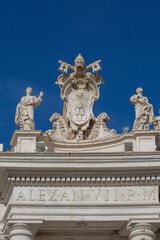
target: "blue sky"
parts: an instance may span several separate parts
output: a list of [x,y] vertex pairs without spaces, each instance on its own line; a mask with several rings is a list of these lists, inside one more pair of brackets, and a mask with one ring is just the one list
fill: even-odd
[[110,121],[107,127],[116,129],[119,134],[124,126],[129,126],[131,131],[134,120],[134,107],[130,102],[130,98],[135,92],[137,87],[141,86],[144,90],[143,95],[148,97],[150,103],[153,104],[155,115],[159,115],[160,99],[160,1],[156,0],[136,0],[132,1],[124,0],[101,0],[97,1],[91,0],[72,1],[68,0],[55,1],[51,0],[6,0],[0,2],[0,102],[0,141],[5,147],[9,149],[9,143],[15,129],[18,129],[14,122],[16,107],[22,96],[24,96],[26,87],[31,86],[33,89],[33,95],[38,95],[40,91],[44,92],[43,102],[35,111],[35,121],[37,130],[46,131],[53,126],[48,120],[54,112],[62,113],[63,103],[60,97],[60,88],[54,84],[59,74],[58,69],[59,65],[57,60],[62,60],[72,64],[79,53],[83,55],[87,64],[102,59],[101,65],[102,69],[100,73],[103,77],[105,84],[100,89],[100,98],[94,106],[95,117],[102,112],[106,112],[110,117]]

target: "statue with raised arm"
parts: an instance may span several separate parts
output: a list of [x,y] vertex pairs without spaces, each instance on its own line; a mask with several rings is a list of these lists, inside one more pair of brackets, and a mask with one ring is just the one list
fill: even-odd
[[32,92],[32,88],[30,87],[29,86],[26,90],[26,96],[22,97],[21,101],[18,104],[16,109],[15,122],[18,127],[19,125],[20,130],[26,130],[30,131],[35,130],[34,115],[34,108],[38,107],[39,105],[42,101],[43,92],[40,92],[39,97],[33,96],[31,96]]
[[146,130],[150,129],[150,125],[153,125],[154,118],[153,107],[148,101],[147,97],[142,96],[143,91],[144,90],[140,87],[136,89],[136,93],[138,94],[132,96],[130,99],[131,103],[135,105],[135,117],[136,117],[134,122],[133,129],[140,130]]

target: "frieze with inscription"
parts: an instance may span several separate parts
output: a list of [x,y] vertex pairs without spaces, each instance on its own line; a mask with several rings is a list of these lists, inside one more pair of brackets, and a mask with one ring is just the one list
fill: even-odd
[[27,203],[32,204],[30,203],[37,204],[41,203],[54,204],[109,204],[136,203],[158,203],[158,186],[135,186],[131,187],[125,186],[127,187],[122,187],[14,187],[14,189],[11,197],[11,201],[15,203]]

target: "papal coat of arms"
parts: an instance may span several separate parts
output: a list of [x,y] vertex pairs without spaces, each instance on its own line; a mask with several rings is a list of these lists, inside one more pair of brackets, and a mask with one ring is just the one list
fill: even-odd
[[[73,66],[62,61],[59,61],[60,65],[59,69],[62,73],[58,78],[56,84],[61,87],[61,97],[64,102],[63,112],[63,116],[55,112],[50,119],[53,124],[53,129],[46,132],[49,137],[53,140],[58,141],[65,141],[67,140],[74,141],[98,139],[101,137],[111,137],[116,134],[116,130],[109,130],[105,124],[110,120],[107,114],[105,113],[100,114],[97,118],[94,117],[93,110],[93,106],[94,102],[98,100],[99,96],[99,90],[98,85],[104,84],[101,76],[97,72],[101,69],[100,64],[100,60],[93,63],[85,67],[85,62],[83,57],[79,54],[75,60],[75,65]],[[87,71],[92,68],[92,72]],[[68,72],[69,68],[71,70],[69,74]]]

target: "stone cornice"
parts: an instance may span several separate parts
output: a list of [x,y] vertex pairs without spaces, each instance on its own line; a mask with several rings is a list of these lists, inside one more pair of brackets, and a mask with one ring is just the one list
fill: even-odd
[[135,160],[140,160],[144,161],[153,160],[160,160],[160,151],[156,151],[154,152],[130,152],[104,153],[100,152],[94,153],[71,153],[73,152],[67,153],[22,153],[4,152],[0,152],[0,163],[4,161],[8,163],[9,162],[13,162],[14,160],[19,161],[33,160],[37,160],[41,162],[45,160],[46,161],[52,161],[52,162],[57,160],[60,161],[60,160],[73,161],[88,161],[86,160],[93,161],[95,160],[100,161],[108,161]]
[[34,156],[71,156],[69,155],[76,156],[97,156],[99,155],[107,157],[112,156],[125,156],[129,155],[134,156],[152,155],[160,155],[160,151],[156,151],[152,152],[153,151],[147,152],[131,152],[133,151],[125,152],[67,152],[69,153],[63,152],[44,152],[37,152],[33,153],[25,152],[14,152],[9,151],[5,152],[0,152],[0,156]]
[[136,171],[160,171],[160,152],[144,153],[99,153],[78,153],[80,154],[74,153],[55,153],[49,154],[45,153],[12,153],[8,152],[6,153],[0,153],[0,165],[1,173],[6,170],[11,171],[15,170],[18,171],[26,170],[35,171],[63,171],[74,171],[72,170],[79,171],[83,170],[92,171]]

